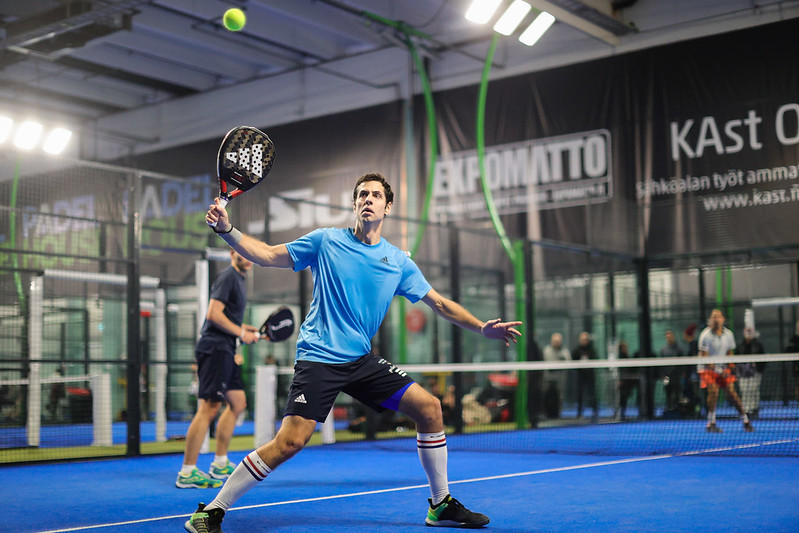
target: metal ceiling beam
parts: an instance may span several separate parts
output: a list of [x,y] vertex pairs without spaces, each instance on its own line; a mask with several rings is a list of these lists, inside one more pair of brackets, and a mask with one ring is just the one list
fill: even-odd
[[116,68],[112,68],[88,61],[73,57],[62,57],[56,60],[56,64],[66,67],[91,73],[92,74],[166,92],[176,96],[187,96],[199,92],[192,88],[182,85],[126,71]]
[[[108,4],[103,7],[87,11],[52,22],[48,22],[35,28],[20,31],[14,35],[8,35],[0,41],[0,51],[13,47],[21,47],[63,34],[93,23],[109,19],[115,16],[130,13],[135,7],[148,2],[144,0],[123,0],[116,3]],[[24,20],[15,24],[23,24]],[[50,20],[46,16],[43,20]]]
[[531,5],[540,11],[545,11],[554,16],[556,20],[560,21],[601,40],[615,47],[619,46],[620,42],[619,37],[610,31],[591,22],[560,6],[549,0],[528,0]]

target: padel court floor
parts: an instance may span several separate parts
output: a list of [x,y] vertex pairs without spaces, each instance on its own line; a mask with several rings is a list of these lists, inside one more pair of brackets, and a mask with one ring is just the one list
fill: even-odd
[[[651,531],[799,532],[799,458],[761,454],[734,458],[695,450],[687,454],[631,455],[625,456],[542,453],[495,453],[468,451],[468,441],[462,442],[449,455],[450,492],[470,508],[492,517],[486,532]],[[368,532],[433,531],[424,525],[429,490],[415,451],[407,444],[392,450],[366,442],[308,447],[245,495],[227,512],[222,529],[227,532]],[[217,490],[176,489],[173,482],[182,461],[181,454],[97,461],[1,467],[0,472],[3,499],[2,531],[178,532],[199,501],[210,502]],[[719,436],[716,449],[723,447],[725,438],[738,439],[732,432]],[[201,455],[199,466],[206,470],[212,454]],[[240,461],[245,452],[231,453],[231,460]]]

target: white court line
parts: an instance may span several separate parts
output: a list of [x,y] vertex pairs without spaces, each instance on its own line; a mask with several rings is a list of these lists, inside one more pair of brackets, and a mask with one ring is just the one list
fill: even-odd
[[[624,459],[577,465],[491,476],[449,482],[450,485],[478,482],[576,470],[632,463],[717,452],[788,443],[798,441],[798,439],[788,439],[694,451]],[[417,485],[344,494],[267,503],[230,508],[228,512],[277,506],[347,498],[427,488],[428,484]],[[192,514],[181,514],[128,521],[43,531],[40,533],[63,533],[129,525],[188,517]]]

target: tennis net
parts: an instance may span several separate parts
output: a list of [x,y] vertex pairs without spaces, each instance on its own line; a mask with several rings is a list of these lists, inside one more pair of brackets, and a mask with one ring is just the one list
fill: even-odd
[[[799,368],[799,354],[770,354],[745,356],[608,359],[584,361],[409,365],[400,368],[442,400],[449,448],[497,452],[620,455],[704,454],[760,456],[799,456],[799,393],[795,376]],[[341,394],[328,419],[325,442],[355,442],[373,439],[379,448],[413,449],[416,440],[414,424],[400,414],[390,412],[374,415],[357,402]],[[729,390],[722,389],[716,402],[715,419],[720,432],[707,432],[708,388],[703,388],[699,365],[716,365],[734,380],[732,386],[755,431],[747,431]],[[291,369],[281,369],[280,373],[290,373]],[[256,407],[256,427],[259,415]]]

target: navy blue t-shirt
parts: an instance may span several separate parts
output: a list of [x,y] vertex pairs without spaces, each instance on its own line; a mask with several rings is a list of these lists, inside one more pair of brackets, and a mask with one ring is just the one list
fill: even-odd
[[[242,324],[247,301],[245,277],[236,270],[232,265],[218,274],[212,285],[209,299],[216,299],[225,305],[224,312],[225,316],[238,326]],[[235,352],[237,336],[221,329],[206,319],[201,330],[201,337],[197,347],[197,351],[210,352],[219,347],[228,346],[233,354]]]

